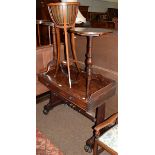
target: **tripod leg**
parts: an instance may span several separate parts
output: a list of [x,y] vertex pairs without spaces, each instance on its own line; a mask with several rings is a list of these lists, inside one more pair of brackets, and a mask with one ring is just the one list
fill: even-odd
[[54,76],[56,77],[59,67],[60,63],[60,29],[58,28],[56,28],[56,33],[57,47],[57,59],[56,66],[55,75]]
[[67,31],[66,27],[64,27],[65,39],[66,51],[67,65],[68,73],[69,83],[70,89],[71,87],[71,83],[70,70],[69,59],[69,55],[68,44],[68,40]]
[[74,61],[79,72],[80,72],[80,70],[77,58],[76,54],[75,45],[74,33],[71,33],[71,44],[73,56]]

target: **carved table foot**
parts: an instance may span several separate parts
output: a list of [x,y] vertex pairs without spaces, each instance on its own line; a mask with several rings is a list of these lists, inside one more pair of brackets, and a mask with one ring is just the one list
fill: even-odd
[[46,116],[47,115],[49,111],[53,109],[55,107],[61,104],[64,104],[62,100],[59,98],[58,98],[56,94],[51,92],[50,95],[50,99],[48,104],[44,106],[43,112]]
[[84,146],[84,150],[89,153],[91,153],[93,148],[94,144],[95,137],[93,136],[86,141],[86,145]]

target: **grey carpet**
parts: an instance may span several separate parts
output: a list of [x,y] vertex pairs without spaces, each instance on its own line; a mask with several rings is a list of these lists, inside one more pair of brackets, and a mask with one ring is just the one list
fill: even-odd
[[[42,111],[43,110],[43,106],[48,103],[48,100],[45,100],[36,105],[36,127],[41,131],[51,140],[54,145],[61,149],[61,150],[64,154],[65,155],[92,155],[92,153],[86,153],[84,150],[84,146],[87,139],[91,137],[93,131],[91,127],[95,124],[89,120],[89,119],[65,105],[60,105],[56,107],[47,114],[49,115],[44,115]],[[105,152],[101,154],[104,155],[110,155],[106,152]],[[115,109],[116,111],[117,107],[115,106],[116,107],[111,110]],[[108,113],[110,113],[109,110]]]

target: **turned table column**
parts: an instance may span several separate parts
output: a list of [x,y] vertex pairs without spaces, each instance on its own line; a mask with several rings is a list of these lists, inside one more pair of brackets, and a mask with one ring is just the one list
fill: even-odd
[[[90,85],[92,77],[92,63],[93,65],[92,58],[92,49],[93,39],[94,37],[98,37],[112,32],[111,30],[100,28],[84,28],[76,27],[76,28],[69,30],[72,31],[70,32],[78,35],[87,37],[87,47],[85,63],[86,71],[86,99],[89,103],[90,97]],[[96,109],[96,118],[95,125],[97,125],[103,121],[104,121],[105,117],[105,103],[104,103]],[[84,148],[86,152],[91,152],[94,144],[94,140],[95,136],[94,135],[86,141],[86,144]]]
[[[56,61],[57,50],[56,43],[56,32],[54,23],[50,21],[44,21],[43,20],[42,25],[44,25],[48,27],[48,34],[49,38],[48,36],[49,40],[49,45],[52,45],[53,42],[53,56],[53,60]],[[52,29],[52,37],[53,41],[52,43],[51,40],[51,27]]]
[[92,69],[92,47],[93,37],[98,37],[112,32],[111,30],[100,28],[88,28],[76,27],[72,29],[70,29],[70,32],[78,35],[87,37],[87,48],[85,64],[86,66],[86,76],[87,74],[86,81],[86,99],[89,100],[90,94],[89,96],[89,91],[91,79]]

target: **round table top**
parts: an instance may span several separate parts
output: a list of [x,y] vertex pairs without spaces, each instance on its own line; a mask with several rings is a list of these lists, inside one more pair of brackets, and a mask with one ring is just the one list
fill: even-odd
[[72,32],[79,35],[86,36],[100,36],[108,33],[112,33],[113,31],[109,29],[99,28],[90,28],[78,27],[74,27],[76,28],[70,29],[70,32]]
[[49,23],[49,20],[36,20],[36,24],[42,24],[43,22],[47,22],[48,21]]
[[46,21],[41,24],[43,25],[50,26],[54,26],[54,23],[50,21]]

